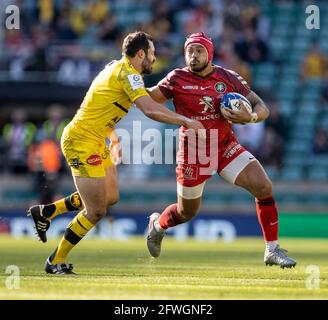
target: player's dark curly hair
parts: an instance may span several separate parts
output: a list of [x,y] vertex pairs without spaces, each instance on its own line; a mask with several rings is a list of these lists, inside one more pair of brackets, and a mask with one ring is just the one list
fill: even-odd
[[128,34],[124,39],[122,47],[122,53],[130,57],[135,57],[137,53],[140,49],[144,50],[147,55],[148,50],[150,46],[148,41],[153,41],[152,37],[148,34],[142,31],[136,31],[136,32]]

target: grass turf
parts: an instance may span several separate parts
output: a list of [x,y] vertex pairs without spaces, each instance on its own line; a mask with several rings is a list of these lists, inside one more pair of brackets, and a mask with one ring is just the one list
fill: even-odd
[[[210,243],[191,240],[178,242],[168,237],[164,239],[162,256],[156,259],[149,257],[144,238],[138,237],[123,242],[107,240],[84,240],[71,252],[70,260],[74,265],[78,276],[56,276],[44,274],[43,263],[59,241],[52,240],[45,244],[32,239],[14,239],[7,237],[0,237],[0,299],[160,299],[202,299],[328,299],[328,239],[280,239],[281,246],[289,250],[290,255],[299,261],[296,268],[283,270],[276,266],[266,267],[263,262],[263,241],[259,238],[241,238],[231,243],[216,242]],[[20,270],[20,289],[6,289],[6,280],[9,275],[5,273],[7,265],[17,265]],[[320,288],[307,290],[306,279],[311,275],[306,272],[309,265],[317,265],[320,271]]]

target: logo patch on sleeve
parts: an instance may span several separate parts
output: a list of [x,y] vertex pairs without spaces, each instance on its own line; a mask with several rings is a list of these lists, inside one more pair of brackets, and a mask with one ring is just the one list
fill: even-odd
[[128,79],[131,86],[133,90],[135,90],[139,88],[143,88],[144,87],[144,83],[142,78],[141,75],[134,74],[130,74],[129,76],[128,74]]

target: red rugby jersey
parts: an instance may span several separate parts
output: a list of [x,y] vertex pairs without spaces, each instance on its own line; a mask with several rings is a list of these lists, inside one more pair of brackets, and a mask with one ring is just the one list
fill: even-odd
[[[230,92],[236,92],[246,96],[251,92],[250,88],[245,80],[237,73],[219,66],[214,65],[214,69],[210,74],[205,77],[201,77],[189,71],[187,67],[181,69],[177,68],[172,71],[163,79],[158,84],[161,91],[167,99],[173,99],[173,103],[175,107],[176,112],[190,118],[201,121],[206,130],[213,129],[218,129],[219,135],[219,141],[222,141],[227,135],[231,133],[231,125],[222,115],[220,109],[220,100],[223,95]],[[182,128],[183,132],[186,129]]]

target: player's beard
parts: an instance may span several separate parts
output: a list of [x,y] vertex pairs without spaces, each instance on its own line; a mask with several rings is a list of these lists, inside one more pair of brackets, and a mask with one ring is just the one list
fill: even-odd
[[146,56],[143,61],[141,66],[142,68],[142,74],[151,74],[152,72],[152,66],[154,62],[155,61],[150,61]]
[[195,73],[201,72],[207,67],[209,62],[207,60],[207,62],[203,64],[205,65],[197,66],[191,66],[191,65],[189,62],[189,67],[192,72],[197,72]]

